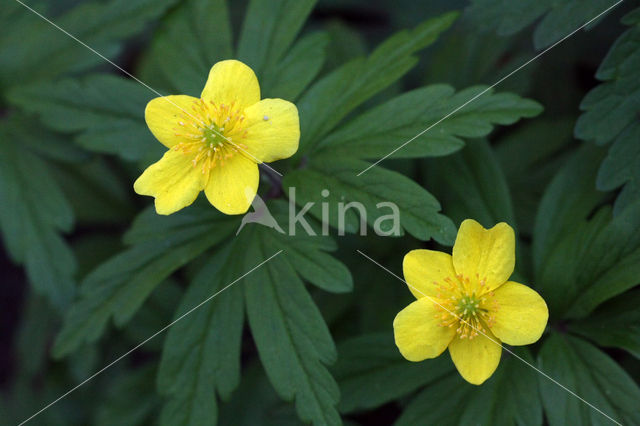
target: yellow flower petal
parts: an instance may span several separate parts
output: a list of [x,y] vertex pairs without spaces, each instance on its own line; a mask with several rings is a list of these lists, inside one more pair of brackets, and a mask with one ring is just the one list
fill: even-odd
[[140,177],[134,183],[134,191],[141,195],[155,196],[155,206],[158,214],[167,215],[175,212],[193,203],[204,186],[204,179],[200,169],[194,168],[191,162],[191,156],[169,149],[159,161],[148,167]]
[[211,204],[223,213],[230,215],[235,214],[241,214],[246,213],[256,195],[259,182],[259,174],[258,165],[253,161],[240,154],[237,154],[226,160],[223,166],[217,165],[211,169],[209,180],[206,184],[205,191],[207,198]]
[[231,105],[233,103],[234,108],[244,109],[260,101],[260,87],[256,76],[252,69],[240,61],[234,60],[226,60],[217,63],[211,68],[208,79],[201,95],[202,99],[219,104]]
[[248,152],[260,161],[269,162],[289,157],[297,152],[300,135],[300,127],[297,107],[292,103],[281,99],[265,99],[245,109],[245,127],[242,129],[247,131],[246,136],[241,142],[247,146]]
[[465,380],[472,384],[480,385],[492,375],[498,366],[501,356],[502,349],[501,342],[490,331],[482,330],[486,335],[480,334],[472,339],[455,337],[449,346],[449,351],[452,359],[458,371]]
[[455,328],[445,327],[440,326],[440,319],[435,317],[441,313],[433,302],[427,298],[423,298],[414,302],[398,313],[393,323],[395,342],[402,355],[409,361],[421,361],[428,358],[434,358],[441,354],[447,347],[455,334]]
[[484,228],[477,222],[471,219],[466,219],[461,225],[453,249],[453,264],[456,272],[472,280],[484,280],[488,290],[494,289],[505,283],[513,272],[515,264],[515,235],[513,230],[507,223],[500,223],[488,230]]
[[176,135],[179,121],[196,121],[197,115],[195,119],[190,115],[195,115],[191,109],[193,105],[198,99],[190,96],[182,95],[173,95],[155,98],[148,103],[145,110],[145,119],[148,126],[153,135],[164,145],[169,148],[181,142],[188,142],[189,140]]
[[421,249],[419,250],[413,250],[406,254],[403,261],[403,272],[405,280],[409,285],[409,289],[418,300],[426,296],[437,297],[438,292],[436,283],[442,284],[446,278],[455,278],[456,273],[453,267],[452,259],[451,255],[441,252]]
[[495,321],[491,328],[492,332],[504,342],[510,345],[526,345],[536,342],[541,336],[545,329],[548,318],[548,311],[546,303],[538,293],[529,287],[515,282],[509,281],[495,290],[494,299],[498,304],[498,309],[493,313]]

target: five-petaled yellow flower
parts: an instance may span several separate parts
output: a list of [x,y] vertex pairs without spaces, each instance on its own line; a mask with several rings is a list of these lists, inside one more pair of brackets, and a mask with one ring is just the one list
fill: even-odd
[[508,280],[513,272],[515,264],[515,237],[513,229],[507,223],[500,223],[488,230],[475,221],[467,219],[461,225],[451,254],[428,250],[413,250],[404,257],[403,266],[404,276],[410,290],[417,299],[397,315],[394,321],[395,342],[403,356],[410,361],[418,361],[439,356],[448,346],[450,355],[457,369],[464,379],[473,384],[479,385],[491,376],[498,366],[502,350],[501,341],[510,345],[525,345],[533,343],[541,337],[548,319],[548,310],[545,302],[538,293],[524,285]]
[[171,214],[193,203],[202,189],[211,204],[225,214],[241,214],[246,212],[257,192],[259,177],[258,163],[274,161],[292,156],[298,149],[300,133],[298,112],[295,104],[281,99],[260,99],[260,86],[254,73],[247,65],[235,60],[226,60],[213,65],[200,98],[183,95],[160,97],[149,102],[145,111],[145,117],[148,127],[156,138],[169,149],[159,161],[147,168],[134,184],[134,189],[138,194],[154,196],[157,214]]

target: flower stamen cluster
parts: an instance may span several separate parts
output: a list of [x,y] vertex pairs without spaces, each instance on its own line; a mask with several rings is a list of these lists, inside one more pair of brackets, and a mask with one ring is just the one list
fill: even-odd
[[456,327],[456,331],[460,338],[467,338],[472,339],[492,327],[495,321],[495,314],[498,310],[499,304],[494,298],[494,291],[487,291],[486,279],[478,279],[473,284],[468,277],[459,274],[454,277],[444,277],[442,284],[436,281],[432,282],[438,289],[437,297],[440,301],[433,301],[439,313],[434,316],[440,320],[439,326],[444,327]]
[[212,101],[206,102],[202,99],[198,99],[193,102],[191,109],[195,115],[184,112],[177,124],[181,127],[173,128],[176,136],[193,142],[180,142],[171,149],[187,154],[197,153],[191,161],[194,168],[200,165],[202,174],[208,175],[211,169],[217,166],[225,166],[225,160],[231,159],[234,155],[239,154],[249,157],[246,145],[239,141],[247,137],[248,131],[243,128],[242,123],[245,119],[241,109],[235,107],[235,101],[228,105],[223,104],[218,105]]

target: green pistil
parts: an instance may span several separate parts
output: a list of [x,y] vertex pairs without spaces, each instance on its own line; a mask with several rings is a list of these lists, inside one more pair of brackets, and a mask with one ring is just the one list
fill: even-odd
[[223,129],[219,128],[214,125],[212,125],[204,129],[203,135],[206,140],[206,143],[210,145],[216,145],[222,147],[224,143],[224,138],[220,135],[223,135]]
[[474,296],[464,296],[459,299],[458,298],[457,311],[462,318],[467,319],[479,315],[480,307],[480,300]]

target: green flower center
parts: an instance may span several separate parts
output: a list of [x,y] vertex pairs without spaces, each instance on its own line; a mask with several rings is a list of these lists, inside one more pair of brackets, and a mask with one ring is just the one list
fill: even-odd
[[474,294],[470,296],[463,296],[457,300],[457,307],[456,311],[462,318],[466,319],[477,316],[480,311],[486,311],[486,309],[480,309],[480,299]]
[[492,291],[486,291],[485,279],[472,282],[469,278],[459,275],[455,277],[446,277],[442,283],[435,283],[438,288],[438,300],[434,300],[436,307],[440,312],[438,316],[441,321],[440,325],[446,327],[455,327],[459,337],[472,339],[480,334],[485,334],[495,321],[494,314],[498,309],[498,305],[494,299]]
[[205,145],[209,145],[210,149],[214,146],[222,147],[226,141],[224,137],[223,138],[224,132],[224,128],[217,127],[214,123],[203,129],[203,136]]
[[183,115],[176,129],[176,136],[181,136],[185,141],[174,146],[173,149],[192,156],[193,166],[201,169],[203,174],[208,175],[211,170],[216,167],[223,167],[225,163],[237,154],[247,155],[247,147],[239,141],[246,137],[247,131],[243,129],[244,117],[241,110],[234,107],[234,105],[216,104],[199,99],[194,101],[191,109],[193,113]]

